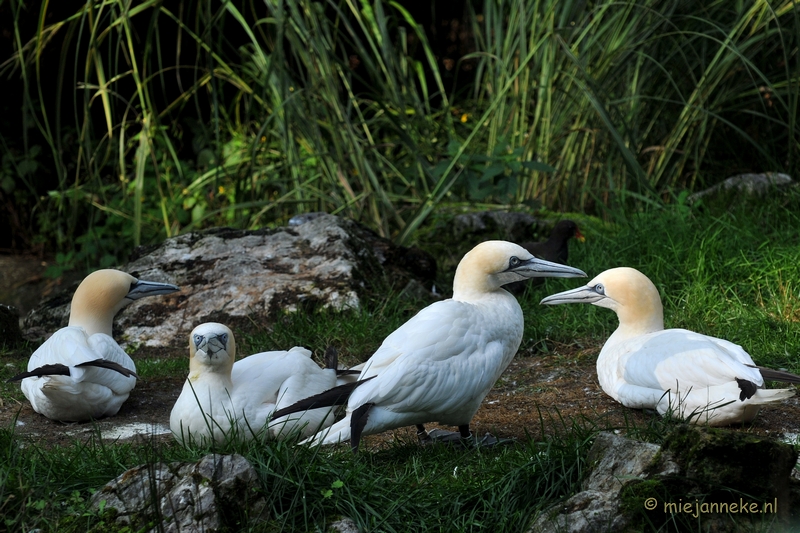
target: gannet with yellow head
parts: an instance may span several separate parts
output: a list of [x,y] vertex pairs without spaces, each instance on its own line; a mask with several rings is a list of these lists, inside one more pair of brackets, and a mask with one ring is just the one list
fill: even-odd
[[662,415],[668,413],[696,424],[725,425],[752,421],[761,405],[778,401],[793,396],[794,389],[764,389],[764,378],[800,384],[800,377],[784,372],[757,367],[748,353],[740,346],[725,340],[682,329],[664,329],[662,301],[655,285],[644,274],[632,268],[622,267],[608,270],[595,277],[586,286],[552,295],[542,299],[541,304],[588,303],[613,310],[618,316],[619,326],[605,343],[597,359],[598,380],[604,391],[626,407],[655,409]]
[[486,395],[515,355],[523,337],[523,314],[516,298],[500,287],[507,283],[535,277],[577,277],[586,275],[578,269],[537,259],[520,246],[506,241],[488,241],[478,245],[465,255],[456,269],[452,299],[437,302],[425,308],[388,336],[364,366],[357,382],[339,387],[276,413],[277,417],[314,406],[347,403],[347,413],[344,419],[309,439],[309,443],[332,444],[349,440],[353,451],[357,450],[361,436],[373,434],[415,424],[422,438],[426,436],[423,424],[433,422],[459,427],[458,438],[470,437],[469,424]]
[[122,308],[142,297],[172,293],[179,290],[176,285],[140,280],[127,273],[111,269],[103,269],[92,273],[81,282],[72,299],[68,326],[57,331],[34,352],[30,358],[26,372],[13,377],[7,381],[23,380],[20,387],[35,411],[49,418],[62,421],[82,421],[116,414],[136,383],[136,368],[132,360],[112,337],[113,318]]
[[254,354],[237,361],[234,335],[227,326],[217,323],[207,323],[197,326],[191,333],[189,339],[190,363],[189,374],[182,391],[171,412],[170,427],[177,440],[186,443],[193,441],[198,443],[211,439],[220,443],[236,438],[251,440],[268,424],[267,438],[283,438],[296,430],[304,438],[333,423],[334,417],[331,408],[316,409],[269,423],[271,415],[275,410],[292,404],[301,399],[335,386],[337,382],[337,368],[335,351],[326,353],[326,369],[321,368],[312,361],[310,351],[301,347],[295,347],[287,351],[273,351]]

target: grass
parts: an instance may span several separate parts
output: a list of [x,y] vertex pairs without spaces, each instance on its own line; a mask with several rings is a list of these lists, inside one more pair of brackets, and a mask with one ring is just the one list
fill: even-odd
[[699,4],[672,0],[576,2],[511,0],[476,2],[458,25],[464,54],[445,58],[430,40],[430,32],[397,1],[235,0],[194,6],[150,1],[133,5],[118,1],[83,3],[72,12],[45,2],[38,13],[21,1],[12,2],[15,53],[0,68],[20,88],[25,118],[23,132],[3,133],[0,183],[19,242],[60,251],[55,269],[105,267],[122,260],[134,246],[204,227],[226,225],[249,228],[283,224],[293,214],[322,209],[356,219],[402,244],[410,243],[440,206],[452,202],[544,207],[607,216],[604,210],[673,202],[672,190],[693,189],[743,171],[782,170],[796,175],[800,134],[798,115],[797,7],[792,0],[746,2],[721,0]]
[[[13,426],[0,428],[0,507],[3,517],[0,530],[104,531],[110,517],[87,509],[91,492],[132,466],[159,461],[194,461],[210,451],[243,453],[259,471],[268,505],[259,531],[322,530],[339,516],[348,516],[364,531],[469,531],[484,530],[525,531],[532,516],[576,492],[587,471],[586,455],[597,431],[613,428],[600,412],[597,416],[558,420],[561,430],[547,433],[529,427],[530,436],[506,447],[467,451],[419,446],[415,441],[398,440],[378,451],[365,450],[355,457],[346,449],[310,449],[287,442],[249,443],[231,442],[213,447],[182,447],[173,442],[105,443],[98,438],[58,445],[42,445],[15,434]],[[795,280],[800,278],[800,248],[796,228],[800,226],[800,192],[794,189],[756,204],[734,202],[691,207],[684,205],[618,216],[612,225],[590,217],[580,220],[586,243],[571,245],[570,263],[585,270],[591,276],[613,266],[634,266],[649,276],[662,292],[667,327],[683,327],[743,344],[759,364],[800,373],[800,297]],[[243,352],[301,345],[313,347],[320,355],[330,343],[337,346],[347,364],[365,360],[387,334],[401,324],[423,304],[400,300],[395,293],[371,300],[359,311],[340,313],[328,311],[283,315],[268,327],[241,334]],[[526,317],[525,337],[518,357],[560,357],[559,346],[578,343],[596,351],[617,325],[613,312],[591,306],[538,306],[542,296],[579,285],[581,280],[547,280],[542,286],[532,286],[520,300]],[[142,378],[183,377],[186,371],[185,353],[163,361],[136,356]],[[675,422],[654,418],[645,424],[626,422],[620,429],[632,436],[659,444]],[[2,351],[0,378],[13,374],[24,365],[20,352],[28,349]],[[2,385],[0,399],[20,399],[16,385]],[[449,273],[442,273],[441,286],[447,286]],[[690,531],[698,524],[683,524]]]

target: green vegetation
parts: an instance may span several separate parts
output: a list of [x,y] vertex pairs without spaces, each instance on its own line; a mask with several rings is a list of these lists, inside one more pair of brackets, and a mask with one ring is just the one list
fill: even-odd
[[[448,21],[462,52],[444,56],[430,32],[400,1],[225,0],[220,2],[90,1],[69,12],[74,3],[0,1],[15,53],[0,64],[6,85],[21,88],[19,99],[2,103],[5,117],[21,114],[20,122],[0,122],[0,221],[12,229],[9,248],[57,251],[53,276],[66,269],[92,269],[121,263],[135,245],[154,243],[179,233],[220,225],[250,228],[283,224],[295,213],[322,210],[354,218],[400,243],[437,249],[435,228],[457,210],[488,207],[575,212],[588,242],[572,245],[570,263],[592,275],[621,264],[641,269],[662,291],[667,326],[691,329],[740,343],[758,363],[800,373],[800,194],[796,190],[761,204],[688,206],[685,193],[743,171],[785,171],[797,177],[799,160],[800,18],[793,0],[644,1],[640,2],[525,0],[471,2],[464,17]],[[348,451],[307,449],[287,443],[227,444],[219,450],[243,453],[259,470],[268,504],[266,530],[320,530],[339,515],[352,517],[363,530],[524,531],[530,517],[576,491],[585,472],[585,455],[604,420],[568,420],[554,436],[529,427],[530,437],[509,446],[466,452],[402,442],[354,458]],[[92,491],[135,464],[197,459],[209,450],[168,443],[105,443],[100,439],[47,446],[19,436],[13,423],[0,429],[0,531],[108,531],[109,516],[87,509]],[[353,313],[301,312],[280,317],[269,329],[242,334],[242,352],[305,344],[319,352],[335,344],[347,364],[365,360],[386,335],[421,307],[389,293]],[[553,357],[561,344],[598,348],[616,326],[614,313],[590,306],[539,307],[542,296],[576,286],[579,280],[549,280],[522,296],[527,331],[518,357]],[[186,353],[161,360],[135,353],[143,379],[183,378],[186,372]],[[0,381],[20,371],[32,347],[0,351]],[[627,433],[659,443],[673,422],[655,419],[646,427],[624,426]],[[17,385],[1,383],[0,400],[7,406],[23,398]],[[445,271],[439,285],[446,288],[453,271]]]
[[16,236],[27,247],[52,243],[59,252],[57,269],[107,266],[121,261],[133,246],[215,224],[250,228],[283,223],[296,212],[323,210],[349,216],[402,243],[414,242],[424,221],[442,205],[483,203],[518,208],[545,206],[552,210],[575,210],[607,216],[606,209],[672,202],[672,191],[710,184],[741,170],[797,172],[800,128],[797,122],[800,68],[797,51],[800,23],[793,0],[747,2],[723,0],[699,4],[673,1],[624,2],[492,1],[468,3],[464,17],[447,20],[459,53],[449,54],[433,44],[430,28],[415,20],[401,2],[241,0],[191,5],[187,3],[88,1],[74,12],[48,2],[35,6],[10,1],[16,54],[3,64],[4,74],[22,86],[23,131],[3,131],[2,193]]
[[[530,517],[574,493],[586,472],[586,455],[596,432],[612,428],[604,417],[561,420],[560,430],[546,434],[538,427],[526,428],[530,436],[507,446],[466,452],[400,441],[378,451],[363,450],[356,458],[346,449],[310,449],[290,443],[226,443],[216,451],[244,453],[260,473],[267,502],[266,522],[258,531],[317,530],[344,514],[365,530],[406,531],[410,525],[424,531],[524,531]],[[800,298],[795,280],[800,278],[800,248],[796,228],[800,226],[800,191],[792,190],[759,203],[694,207],[682,205],[619,218],[615,225],[584,217],[582,227],[587,243],[572,245],[570,262],[594,275],[607,268],[629,264],[647,273],[662,291],[667,327],[682,327],[740,342],[761,364],[800,373]],[[208,449],[185,449],[174,443],[104,443],[98,438],[56,446],[38,444],[20,436],[10,427],[0,428],[0,506],[4,518],[0,530],[104,531],[111,517],[86,509],[92,491],[127,469],[142,463],[199,459]],[[338,346],[344,362],[355,363],[368,357],[386,335],[423,304],[411,304],[392,294],[378,297],[357,312],[300,312],[283,316],[267,329],[241,336],[243,352],[299,344],[322,352],[329,343]],[[578,285],[580,280],[552,280],[530,288],[521,300],[526,316],[526,335],[518,357],[558,357],[557,345],[575,343],[598,350],[617,323],[612,312],[591,306],[539,307],[542,296]],[[186,354],[177,352],[163,362],[135,354],[144,379],[183,378],[186,372]],[[633,436],[660,444],[675,422],[654,417],[646,424],[627,422],[620,429]],[[0,358],[0,380],[24,367],[24,354],[6,351]],[[9,403],[21,398],[16,384],[2,384],[0,398]],[[697,524],[683,521],[674,527],[691,531]],[[642,485],[632,497],[651,485]]]

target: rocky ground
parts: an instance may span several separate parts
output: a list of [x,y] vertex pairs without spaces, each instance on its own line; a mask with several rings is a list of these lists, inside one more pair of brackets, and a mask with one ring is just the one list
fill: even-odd
[[[484,401],[472,424],[474,432],[479,435],[489,432],[500,437],[524,439],[528,435],[539,440],[543,433],[556,433],[570,429],[575,424],[588,428],[610,428],[645,427],[654,414],[625,408],[603,393],[597,381],[594,366],[598,346],[584,348],[563,345],[555,347],[554,354],[532,356],[522,353],[517,356]],[[139,439],[165,441],[171,438],[168,428],[170,412],[184,382],[179,379],[148,379],[139,381],[131,396],[116,416],[93,422],[68,424],[52,421],[34,412],[26,400],[5,400],[0,407],[0,425],[7,426],[15,423],[18,434],[29,436],[43,444],[67,443],[75,439],[82,439],[99,430],[104,439],[113,440]],[[735,430],[790,440],[800,435],[800,399],[792,398],[778,405],[764,409],[753,423]],[[386,445],[392,438],[415,439],[413,429],[409,428],[390,433],[364,438],[362,450]],[[10,388],[18,385],[3,385]]]

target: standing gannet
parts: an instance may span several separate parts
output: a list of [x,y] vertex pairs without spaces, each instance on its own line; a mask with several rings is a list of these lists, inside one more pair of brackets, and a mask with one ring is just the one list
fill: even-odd
[[32,354],[26,372],[13,377],[7,381],[23,380],[20,387],[35,411],[49,418],[62,421],[82,421],[116,414],[135,385],[137,376],[134,362],[112,338],[112,324],[114,316],[124,307],[142,297],[172,293],[180,289],[175,285],[139,280],[127,273],[111,269],[104,269],[92,273],[81,282],[72,299],[68,326],[57,331]]
[[605,392],[626,407],[655,409],[661,414],[670,413],[697,424],[724,425],[752,421],[761,405],[792,397],[793,389],[764,389],[764,378],[800,384],[800,377],[788,373],[757,367],[750,356],[739,346],[728,341],[681,329],[664,329],[662,303],[657,289],[647,277],[633,268],[622,267],[608,270],[595,277],[586,286],[552,295],[542,299],[541,304],[588,303],[616,311],[620,325],[605,343],[598,357],[597,368],[599,382]]
[[434,422],[458,427],[460,438],[470,437],[469,424],[484,398],[516,353],[523,337],[523,315],[517,299],[500,287],[507,283],[533,277],[577,277],[586,275],[578,269],[537,259],[518,245],[503,241],[489,241],[478,245],[465,255],[457,267],[453,288],[453,298],[435,303],[425,308],[387,337],[365,365],[356,383],[335,388],[275,414],[276,418],[314,406],[347,403],[347,416],[327,430],[321,431],[306,441],[315,444],[333,444],[349,440],[353,450],[357,451],[360,437],[414,424],[425,437],[423,423]]
[[236,436],[251,440],[264,426],[269,425],[269,438],[282,438],[297,429],[304,438],[333,423],[334,417],[331,408],[314,409],[297,416],[268,423],[274,410],[335,386],[337,382],[336,358],[335,351],[329,350],[326,356],[326,370],[312,362],[310,350],[297,346],[287,351],[274,351],[254,354],[235,362],[236,349],[234,335],[228,327],[217,323],[206,323],[196,327],[190,334],[190,371],[182,391],[171,412],[170,427],[177,440],[184,442],[192,440],[199,443],[210,437],[220,443]]

